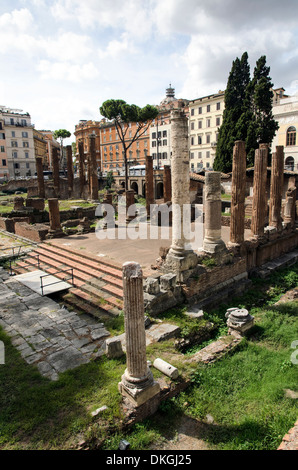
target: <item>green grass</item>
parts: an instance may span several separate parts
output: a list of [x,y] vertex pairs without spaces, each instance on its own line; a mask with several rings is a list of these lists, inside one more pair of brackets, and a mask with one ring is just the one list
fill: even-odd
[[[268,280],[254,280],[253,285],[244,295],[206,312],[206,318],[217,326],[216,336],[226,332],[225,312],[228,307],[237,306],[247,308],[255,317],[256,326],[249,337],[232,353],[214,364],[207,366],[183,362],[183,355],[176,353],[173,340],[151,345],[147,348],[147,358],[152,361],[157,357],[161,357],[176,366],[183,375],[193,378],[191,386],[175,398],[163,402],[154,416],[124,432],[121,427],[120,395],[118,391],[118,383],[125,369],[125,357],[117,360],[109,360],[103,357],[98,360],[61,374],[57,382],[52,382],[40,376],[36,367],[26,364],[12,344],[9,338],[0,327],[0,340],[4,342],[6,364],[0,366],[0,449],[68,449],[82,438],[88,441],[88,448],[117,449],[120,439],[126,438],[131,444],[131,449],[151,449],[175,436],[179,420],[183,414],[204,422],[200,437],[213,449],[254,450],[274,450],[297,419],[298,409],[297,401],[285,395],[284,389],[297,390],[298,366],[291,362],[291,342],[298,339],[298,302],[274,305],[283,293],[298,285],[298,265],[272,275]],[[185,334],[199,326],[199,321],[189,319],[185,314],[185,308],[176,308],[160,314],[159,318],[179,325]],[[115,335],[123,331],[123,315],[110,321],[109,328]],[[108,409],[101,417],[92,420],[90,412],[106,404]],[[214,418],[214,424],[206,423],[207,414]],[[158,371],[153,370],[155,378],[162,376]]]

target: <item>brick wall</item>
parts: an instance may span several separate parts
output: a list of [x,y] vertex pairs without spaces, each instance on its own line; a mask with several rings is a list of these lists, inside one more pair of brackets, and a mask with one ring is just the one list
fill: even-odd
[[16,222],[15,225],[15,234],[31,240],[37,242],[39,242],[45,240],[45,238],[50,228],[42,224],[30,225],[28,223],[22,222]]

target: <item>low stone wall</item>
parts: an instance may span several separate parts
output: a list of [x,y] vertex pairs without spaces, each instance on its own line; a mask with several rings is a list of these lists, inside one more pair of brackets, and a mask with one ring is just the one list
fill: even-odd
[[[221,224],[222,226],[226,226],[230,227],[230,216],[222,216],[221,219]],[[250,230],[251,228],[251,218],[247,218],[247,216],[244,220],[244,228]]]
[[0,229],[4,230],[11,233],[15,233],[15,223],[18,222],[26,222],[28,225],[30,222],[30,217],[23,217],[5,218],[1,217],[0,220]]
[[15,225],[15,234],[33,241],[38,242],[45,240],[49,230],[49,227],[45,226],[44,224],[40,224],[30,225],[28,223],[24,222],[16,222]]

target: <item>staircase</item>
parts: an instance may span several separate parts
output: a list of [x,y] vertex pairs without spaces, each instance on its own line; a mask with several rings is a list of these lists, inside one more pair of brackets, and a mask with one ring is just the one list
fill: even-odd
[[[32,250],[26,258],[18,261],[13,267],[13,271],[18,274],[37,269],[40,269],[60,279],[64,279],[70,273],[56,272],[65,269],[73,268],[74,286],[66,293],[62,295],[63,302],[79,310],[101,319],[118,315],[123,310],[123,296],[122,269],[111,262],[107,260],[98,260],[90,254],[80,253],[66,246],[60,247],[52,245],[51,242],[42,242],[36,249]],[[36,255],[39,255],[39,267],[36,266]]]

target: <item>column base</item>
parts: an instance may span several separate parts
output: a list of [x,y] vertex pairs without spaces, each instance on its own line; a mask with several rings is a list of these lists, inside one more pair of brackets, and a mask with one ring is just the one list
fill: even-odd
[[222,239],[215,242],[207,240],[204,240],[203,243],[203,249],[206,253],[215,254],[219,254],[226,250],[226,246]]
[[122,377],[122,381],[118,385],[118,389],[120,393],[131,401],[135,406],[139,406],[143,404],[149,400],[156,395],[160,393],[160,386],[158,382],[154,381],[152,373],[148,367],[148,373],[146,377],[140,379],[136,379],[130,376],[126,370]]

